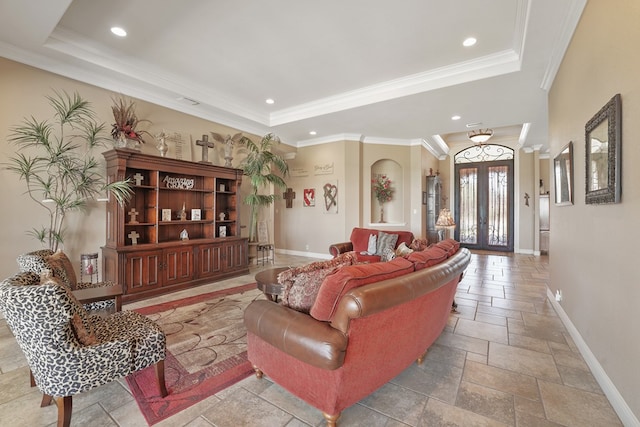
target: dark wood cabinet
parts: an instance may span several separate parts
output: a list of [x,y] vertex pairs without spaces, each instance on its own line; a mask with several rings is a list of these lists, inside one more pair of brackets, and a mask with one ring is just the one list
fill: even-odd
[[124,207],[111,198],[107,203],[106,245],[102,248],[105,279],[121,283],[124,289],[123,301],[130,301],[196,285],[231,276],[248,273],[247,239],[239,236],[239,196],[237,192],[241,182],[242,170],[148,155],[131,150],[115,149],[105,153],[108,181],[131,179],[134,195]]
[[429,243],[439,242],[439,238],[438,231],[435,226],[440,210],[440,206],[442,186],[441,181],[438,175],[426,176],[426,190],[427,196],[426,203],[426,224],[427,238]]

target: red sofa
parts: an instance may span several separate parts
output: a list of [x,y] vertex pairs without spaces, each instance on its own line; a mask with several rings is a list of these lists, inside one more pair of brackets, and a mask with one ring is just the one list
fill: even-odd
[[270,301],[256,300],[245,309],[244,320],[247,331],[248,357],[255,369],[258,378],[265,374],[276,383],[323,412],[328,426],[335,426],[342,410],[359,401],[395,377],[414,361],[421,362],[428,348],[437,338],[445,327],[458,283],[470,260],[470,251],[450,242],[440,242],[427,250],[413,253],[406,258],[399,257],[388,262],[358,264],[341,267],[325,277],[309,315]]
[[408,246],[414,241],[414,236],[412,232],[408,231],[399,231],[379,230],[355,227],[353,229],[348,242],[332,244],[329,248],[329,253],[335,257],[341,254],[353,251],[356,252],[358,260],[363,261],[376,262],[380,261],[380,255],[363,255],[362,252],[367,252],[369,237],[372,234],[376,236],[381,232],[398,235],[398,238],[394,248],[395,250],[401,243],[405,243]]

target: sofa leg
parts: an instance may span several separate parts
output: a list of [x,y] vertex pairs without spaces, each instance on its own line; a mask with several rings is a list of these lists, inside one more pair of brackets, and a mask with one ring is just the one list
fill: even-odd
[[421,365],[425,359],[428,351],[427,349],[417,360],[416,363],[419,365]]
[[36,385],[35,379],[31,370],[30,368],[29,372],[30,376],[30,385],[31,387],[35,387]]
[[168,394],[165,381],[165,377],[164,360],[161,360],[155,364],[156,377],[161,397],[166,397]]
[[50,395],[44,394],[43,392],[43,395],[40,407],[46,407],[50,405],[53,399],[54,398]]
[[335,414],[336,415],[331,415],[324,413],[323,414],[323,415],[326,421],[326,426],[329,427],[337,427],[337,422],[340,417],[341,413]]
[[72,410],[72,396],[64,396],[66,397],[61,397],[57,399],[58,414],[58,418],[57,427],[70,427],[70,422]]
[[263,373],[256,365],[254,365],[252,366],[255,371],[256,376],[258,379],[262,379],[264,374]]

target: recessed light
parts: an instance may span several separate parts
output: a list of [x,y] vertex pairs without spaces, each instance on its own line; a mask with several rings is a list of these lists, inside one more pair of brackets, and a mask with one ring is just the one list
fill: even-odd
[[469,37],[463,41],[463,46],[468,47],[475,45],[477,41],[477,39],[473,37]]
[[116,35],[120,37],[124,37],[128,34],[127,33],[124,29],[120,27],[115,26],[111,28],[111,32]]
[[460,120],[461,118],[461,116],[457,115],[455,115],[451,117],[451,120]]
[[310,131],[309,134],[313,136],[317,135],[317,132],[315,131]]
[[265,100],[266,103],[271,105],[272,104],[276,103],[275,102],[275,100],[270,98],[269,98]]

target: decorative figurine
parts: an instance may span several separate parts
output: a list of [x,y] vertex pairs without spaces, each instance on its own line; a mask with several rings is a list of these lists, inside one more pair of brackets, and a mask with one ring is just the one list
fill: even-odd
[[183,204],[182,208],[179,212],[178,214],[179,220],[183,221],[187,219],[186,206],[185,202],[183,202]]
[[181,233],[180,234],[180,239],[184,241],[189,240],[189,238],[188,233],[186,229],[183,229]]
[[225,220],[225,216],[226,216],[224,212],[220,212],[219,215],[219,219],[220,221],[224,221]]
[[168,151],[168,146],[166,143],[165,139],[167,135],[166,134],[163,129],[163,131],[162,132],[156,135],[156,137],[158,140],[157,148],[160,153],[160,157],[165,157]]
[[238,133],[233,136],[229,135],[225,137],[217,133],[211,132],[212,137],[217,141],[224,144],[224,151],[225,167],[232,167],[233,153],[233,149],[234,143],[243,143],[246,137],[242,137],[242,133]]

